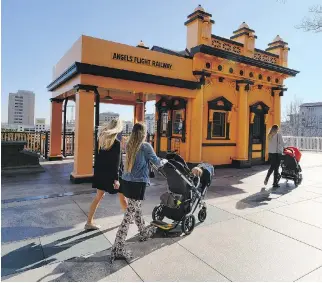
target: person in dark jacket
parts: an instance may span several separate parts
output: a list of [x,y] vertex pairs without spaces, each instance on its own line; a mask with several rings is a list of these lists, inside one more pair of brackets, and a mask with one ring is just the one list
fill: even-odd
[[111,254],[111,263],[116,259],[131,258],[131,253],[125,250],[125,242],[130,224],[133,218],[139,230],[139,237],[140,241],[144,241],[153,235],[155,228],[146,226],[142,214],[141,202],[144,198],[146,186],[150,184],[149,175],[149,162],[151,162],[158,166],[162,165],[161,161],[156,155],[151,145],[145,141],[146,137],[146,126],[141,123],[136,123],[133,128],[132,132],[126,147],[126,159],[124,171],[122,177],[120,190],[128,200],[128,205],[122,222],[117,232],[115,241],[112,247]]
[[87,230],[93,230],[100,229],[100,226],[93,223],[94,215],[99,204],[106,192],[110,194],[117,194],[120,185],[119,180],[119,175],[122,155],[121,150],[120,141],[116,139],[117,135],[122,131],[122,124],[120,120],[113,120],[101,127],[98,138],[99,150],[95,160],[94,169],[94,173],[92,187],[97,189],[96,195],[90,207],[88,218],[85,228]]
[[[120,192],[119,193],[119,198],[120,204],[122,208],[123,212],[124,210],[124,213],[127,207],[127,200],[124,195]],[[117,139],[120,141],[121,147],[121,169],[122,173],[124,169],[123,167],[123,163],[122,158],[123,160],[122,144],[123,132],[121,132],[117,135]]]

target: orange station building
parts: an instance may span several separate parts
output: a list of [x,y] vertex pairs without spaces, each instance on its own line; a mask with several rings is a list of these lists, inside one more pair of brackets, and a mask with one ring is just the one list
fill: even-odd
[[179,52],[156,46],[149,48],[141,42],[137,47],[86,36],[81,36],[54,67],[53,80],[48,87],[52,94],[50,145],[49,160],[62,159],[62,112],[69,99],[76,102],[74,168],[70,178],[74,182],[81,182],[90,180],[93,174],[93,150],[98,150],[93,137],[93,132],[97,135],[99,108],[100,103],[130,105],[134,106],[134,121],[144,121],[145,102],[155,100],[157,126],[155,140],[155,149],[158,155],[163,156],[166,152],[175,150],[189,163],[207,162],[216,165],[230,165],[238,167],[247,167],[265,162],[268,157],[266,137],[268,129],[274,124],[281,124],[281,98],[285,91],[284,80],[289,77],[293,77],[299,72],[287,67],[289,47],[278,35],[265,50],[255,48],[256,34],[246,23],[242,23],[229,39],[212,34],[213,16],[207,12],[199,5],[185,23],[187,30],[186,48]]

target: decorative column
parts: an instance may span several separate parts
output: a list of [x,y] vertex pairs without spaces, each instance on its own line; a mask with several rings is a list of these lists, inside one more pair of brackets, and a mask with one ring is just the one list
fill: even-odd
[[203,113],[204,89],[203,83],[200,88],[197,92],[196,98],[188,100],[187,107],[187,111],[191,111],[189,117],[191,118],[190,123],[190,133],[188,139],[190,140],[189,145],[189,163],[200,163],[202,160],[202,145]]
[[287,89],[279,87],[273,87],[272,89],[272,93],[274,104],[273,102],[274,108],[273,124],[280,126],[281,120],[281,96],[283,96],[283,91],[287,90]]
[[144,118],[145,103],[141,102],[143,103],[138,103],[135,105],[135,109],[134,114],[135,115],[134,119],[134,123],[140,122],[144,122],[145,119]]
[[248,126],[249,128],[248,107],[248,97],[247,93],[250,89],[250,85],[254,83],[248,80],[247,80],[240,80],[236,81],[236,85],[238,92],[238,97],[237,130],[237,146],[236,157],[234,161],[236,167],[249,167],[248,156],[248,147],[249,139],[248,135],[249,131]]
[[63,100],[61,99],[54,98],[52,99],[51,100],[51,117],[50,138],[50,144],[49,155],[48,160],[52,161],[55,160],[61,160],[62,158],[62,154],[61,150],[62,144],[62,108]]
[[94,87],[88,86],[78,85],[76,88],[76,105],[75,128],[75,138],[74,161],[74,168],[71,174],[70,178],[73,183],[79,183],[91,181],[93,174],[93,164],[94,142]]

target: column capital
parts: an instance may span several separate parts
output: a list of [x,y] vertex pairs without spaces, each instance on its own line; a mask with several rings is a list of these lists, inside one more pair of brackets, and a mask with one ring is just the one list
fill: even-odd
[[79,84],[77,85],[76,85],[73,87],[76,92],[79,92],[77,91],[81,90],[88,92],[91,91],[96,92],[97,90],[97,86],[89,85]]
[[236,80],[236,90],[238,91],[240,90],[240,86],[244,86],[244,90],[247,91],[249,91],[250,87],[250,85],[254,85],[254,82],[250,80],[244,79],[242,80]]
[[287,88],[279,87],[272,87],[271,92],[271,96],[274,96],[275,94],[281,96],[283,96],[285,90],[286,92],[287,90]]

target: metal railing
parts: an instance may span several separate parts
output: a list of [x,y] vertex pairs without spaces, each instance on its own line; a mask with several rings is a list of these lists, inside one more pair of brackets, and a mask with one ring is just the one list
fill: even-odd
[[283,136],[283,139],[287,146],[292,146],[297,147],[301,150],[307,151],[311,151],[322,152],[322,137],[309,137],[289,136]]
[[[50,132],[23,132],[1,131],[1,141],[24,141],[27,143],[24,149],[34,152],[38,153],[45,158],[47,158],[49,154],[50,140]],[[65,152],[63,146],[63,133],[61,136],[62,141],[61,144],[61,151],[63,156],[74,156],[74,148],[75,136],[74,132],[65,133]],[[121,148],[124,154],[126,151],[126,144],[129,138],[129,134],[123,134],[121,142]],[[146,141],[150,143],[154,146],[154,134],[148,134]]]

